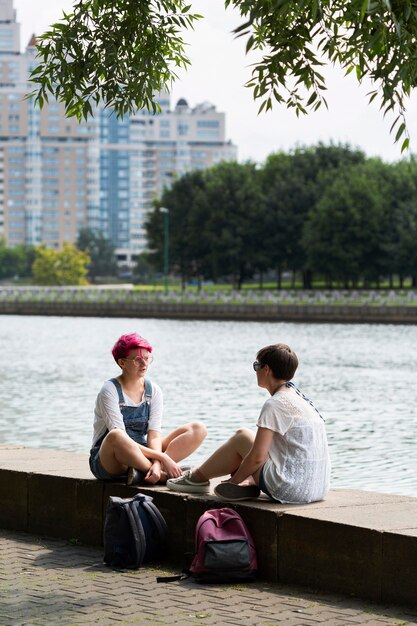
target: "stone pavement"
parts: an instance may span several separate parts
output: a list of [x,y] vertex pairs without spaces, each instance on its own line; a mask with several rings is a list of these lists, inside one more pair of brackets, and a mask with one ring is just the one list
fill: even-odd
[[135,571],[116,572],[102,565],[102,549],[72,544],[63,540],[47,539],[22,533],[0,530],[0,625],[5,626],[18,626],[98,624],[145,624],[155,626],[167,624],[190,625],[251,625],[268,626],[278,624],[286,626],[344,626],[361,624],[368,626],[403,626],[407,624],[417,624],[417,609],[378,605],[365,601],[338,595],[319,593],[306,588],[260,582],[248,585],[204,586],[188,580],[178,582],[157,584],[156,576],[173,570],[148,567]]

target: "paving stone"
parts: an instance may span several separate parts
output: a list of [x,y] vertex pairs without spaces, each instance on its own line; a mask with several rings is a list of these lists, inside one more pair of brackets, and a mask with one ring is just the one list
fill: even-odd
[[166,584],[156,584],[156,576],[171,573],[168,569],[152,568],[121,572],[104,567],[101,562],[102,553],[100,549],[74,545],[61,540],[44,539],[31,535],[5,530],[0,532],[0,623],[4,626],[55,626],[58,622],[64,626],[91,625],[110,626],[116,624],[142,624],[146,626],[163,626],[167,624],[221,626],[233,625],[282,626],[347,626],[352,623],[367,626],[392,626],[417,624],[417,611],[378,605],[340,595],[321,594],[311,590],[273,583],[216,587],[199,585],[190,580]]

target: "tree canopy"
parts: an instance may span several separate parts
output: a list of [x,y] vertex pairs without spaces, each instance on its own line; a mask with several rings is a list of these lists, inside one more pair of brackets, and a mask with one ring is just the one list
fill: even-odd
[[21,278],[26,278],[31,276],[31,269],[35,256],[35,247],[21,244],[13,248],[6,247],[4,240],[0,239],[0,279]]
[[82,228],[78,233],[76,245],[78,249],[87,252],[90,258],[88,273],[90,279],[94,282],[97,277],[109,276],[113,276],[117,274],[117,262],[114,247],[110,241],[100,231],[87,228]]
[[162,271],[164,246],[163,219],[159,206],[169,207],[170,217],[169,245],[171,274],[181,276],[183,285],[192,280],[201,283],[202,279],[214,281],[227,280],[239,288],[246,281],[256,275],[259,279],[275,277],[279,288],[283,272],[302,278],[304,287],[312,288],[314,278],[324,279],[328,286],[378,285],[387,278],[392,285],[396,276],[402,286],[406,277],[411,277],[413,286],[417,286],[417,205],[416,201],[417,163],[414,159],[392,164],[383,163],[347,146],[321,145],[271,154],[261,168],[249,163],[224,163],[201,172],[193,172],[174,182],[172,188],[164,192],[154,211],[149,213],[146,226],[150,250],[148,258],[157,271]]
[[[252,73],[247,82],[263,110],[271,109],[275,101],[294,109],[297,115],[316,109],[326,102],[324,94],[326,86],[321,67],[327,63],[339,65],[346,73],[354,72],[359,81],[365,78],[372,80],[373,88],[369,94],[370,102],[378,97],[383,112],[394,111],[397,115],[392,127],[396,140],[402,139],[402,150],[408,146],[405,116],[406,100],[417,81],[417,5],[410,0],[225,0],[225,7],[234,6],[242,17],[242,23],[233,31],[236,36],[246,38],[246,52],[253,51],[261,57],[252,67]],[[192,4],[185,0],[77,0],[72,10],[37,39],[39,64],[30,75],[37,88],[31,94],[41,107],[50,95],[65,103],[67,116],[87,117],[100,102],[122,116],[145,107],[155,112],[159,108],[154,96],[164,88],[169,89],[179,67],[187,67],[189,63],[184,44],[184,31],[193,27],[200,16],[192,12]]]
[[60,286],[71,285],[85,285],[89,283],[86,278],[88,271],[87,267],[90,262],[90,258],[88,253],[79,250],[74,246],[64,242],[62,250],[55,250],[40,246],[35,249],[36,257],[32,267],[33,279],[34,283],[40,285],[56,285]]

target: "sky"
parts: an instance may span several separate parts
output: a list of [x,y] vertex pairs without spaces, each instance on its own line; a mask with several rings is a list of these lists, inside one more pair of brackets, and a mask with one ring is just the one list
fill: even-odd
[[[225,10],[223,0],[192,0],[193,11],[205,16],[196,26],[194,32],[184,34],[188,45],[187,53],[192,63],[191,69],[181,72],[171,91],[171,107],[181,98],[185,98],[191,107],[206,100],[215,105],[218,111],[226,112],[226,138],[238,146],[238,157],[240,161],[250,160],[262,163],[270,153],[282,150],[288,151],[298,146],[310,146],[319,142],[348,143],[354,148],[359,147],[369,156],[378,156],[387,162],[401,159],[400,143],[395,144],[389,130],[393,120],[390,116],[384,120],[376,100],[369,106],[366,94],[371,88],[371,84],[359,85],[353,73],[345,77],[342,71],[332,67],[326,69],[328,111],[322,106],[318,112],[297,118],[293,111],[289,111],[282,105],[275,105],[272,112],[258,114],[259,104],[254,102],[252,91],[243,85],[251,76],[250,64],[254,60],[248,58],[244,53],[245,39],[235,39],[231,32],[242,20],[234,9]],[[30,0],[13,0],[21,27],[22,50],[26,45],[32,33],[39,34],[45,31],[51,23],[60,19],[63,10],[70,11],[73,0],[44,0],[37,2]],[[411,138],[411,150],[417,153],[417,97],[413,96],[408,107],[408,121]]]

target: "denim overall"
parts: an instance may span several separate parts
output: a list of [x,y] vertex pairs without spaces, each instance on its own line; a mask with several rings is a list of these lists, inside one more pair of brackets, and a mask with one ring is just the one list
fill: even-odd
[[147,379],[145,379],[145,402],[143,402],[138,406],[126,406],[124,399],[121,384],[116,378],[110,380],[116,387],[119,398],[119,405],[123,418],[127,434],[137,443],[143,445],[147,445],[147,433],[150,410],[150,403],[152,395],[152,389],[151,382]]
[[[136,443],[147,446],[147,434],[150,411],[150,406],[152,395],[152,386],[149,380],[145,378],[145,387],[144,394],[146,400],[137,406],[126,406],[121,385],[117,379],[114,378],[110,381],[115,385],[119,399],[119,407],[122,414],[126,432]],[[102,468],[99,459],[99,451],[102,443],[108,432],[107,430],[90,451],[90,468],[93,474],[99,479],[110,480],[116,478]]]

